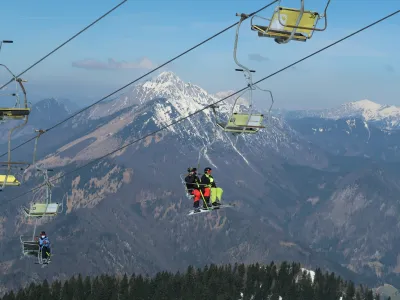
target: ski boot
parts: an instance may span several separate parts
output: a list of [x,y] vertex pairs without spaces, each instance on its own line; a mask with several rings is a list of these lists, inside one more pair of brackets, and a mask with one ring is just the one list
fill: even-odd
[[210,209],[211,208],[211,204],[208,202],[205,203],[207,204],[203,204],[203,209]]

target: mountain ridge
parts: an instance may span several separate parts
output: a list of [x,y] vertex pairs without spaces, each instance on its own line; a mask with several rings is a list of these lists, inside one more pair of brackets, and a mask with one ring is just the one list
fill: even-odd
[[346,118],[358,117],[369,123],[374,124],[385,130],[398,129],[400,125],[400,107],[392,105],[382,105],[367,99],[345,103],[333,108],[323,109],[297,110],[285,112],[284,115],[289,118],[297,119],[307,117],[317,117],[336,120]]

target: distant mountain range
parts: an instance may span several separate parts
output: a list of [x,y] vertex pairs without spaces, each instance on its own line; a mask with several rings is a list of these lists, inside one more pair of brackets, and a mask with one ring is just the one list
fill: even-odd
[[352,118],[356,117],[383,129],[391,130],[399,128],[400,120],[400,107],[378,104],[367,99],[343,104],[336,108],[316,110],[305,110],[289,111],[284,115],[288,118],[295,118],[316,117],[336,120],[346,118]]

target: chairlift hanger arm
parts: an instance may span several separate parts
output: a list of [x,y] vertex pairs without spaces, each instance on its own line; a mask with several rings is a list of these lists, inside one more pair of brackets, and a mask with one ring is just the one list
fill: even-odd
[[40,129],[36,130],[35,131],[35,132],[39,132],[38,133],[35,139],[34,149],[33,158],[33,163],[34,165],[36,160],[37,146],[38,140],[42,134],[43,134],[47,131],[46,130]]
[[239,37],[240,27],[243,21],[249,17],[249,15],[242,13],[241,14],[237,13],[236,12],[236,16],[240,16],[240,19],[238,24],[237,27],[235,36],[234,49],[233,55],[235,63],[241,68],[239,69],[234,69],[237,71],[241,70],[242,71],[246,73],[247,73],[249,82],[250,84],[252,83],[252,79],[251,72],[248,68],[240,63],[237,58],[237,50]]
[[262,91],[267,92],[270,94],[271,99],[271,103],[268,113],[269,111],[269,115],[270,115],[272,108],[272,107],[274,103],[274,99],[272,91],[264,89],[261,89],[258,85],[254,84],[254,86],[258,89]]
[[11,75],[16,82],[17,80],[17,78],[13,72],[12,74],[12,72],[6,65],[2,64],[0,64],[0,66],[4,67]]

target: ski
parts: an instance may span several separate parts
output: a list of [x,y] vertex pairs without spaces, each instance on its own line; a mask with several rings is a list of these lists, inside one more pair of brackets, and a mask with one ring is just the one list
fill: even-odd
[[233,203],[229,203],[227,204],[222,204],[219,206],[211,206],[207,209],[208,208],[199,208],[199,211],[195,212],[193,209],[189,211],[188,215],[192,215],[199,214],[207,212],[209,212],[223,208],[229,207],[233,207],[236,205]]

